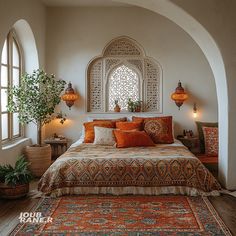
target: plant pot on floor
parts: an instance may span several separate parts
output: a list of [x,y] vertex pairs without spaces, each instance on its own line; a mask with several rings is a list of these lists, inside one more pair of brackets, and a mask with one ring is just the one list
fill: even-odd
[[25,153],[26,157],[30,164],[29,167],[30,170],[34,177],[41,177],[45,172],[51,164],[51,146],[49,145],[45,145],[43,146],[26,146]]
[[1,198],[8,199],[15,199],[26,196],[29,191],[29,183],[25,184],[18,185],[14,186],[8,185],[4,183],[0,183],[0,194]]

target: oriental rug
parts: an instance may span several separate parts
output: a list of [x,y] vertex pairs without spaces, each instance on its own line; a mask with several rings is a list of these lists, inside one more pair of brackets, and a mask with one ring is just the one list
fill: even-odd
[[99,195],[90,195],[86,196],[66,196],[58,198],[43,198],[35,211],[47,219],[51,217],[51,222],[32,223],[28,222],[19,224],[12,233],[11,235],[61,235],[80,235],[84,236],[101,235],[105,236],[118,235],[128,235],[132,236],[137,235],[159,235],[163,236],[168,235],[215,235],[231,235],[229,231],[220,218],[209,201],[206,197],[170,196],[171,195],[163,196],[133,196],[129,195],[123,196]]

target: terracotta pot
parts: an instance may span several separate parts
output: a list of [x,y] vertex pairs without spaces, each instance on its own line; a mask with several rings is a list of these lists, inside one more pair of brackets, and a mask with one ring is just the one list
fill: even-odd
[[29,191],[29,183],[27,184],[18,185],[14,186],[7,185],[3,183],[1,183],[0,186],[0,196],[1,198],[10,199],[16,199],[21,197],[26,196]]
[[32,173],[35,177],[41,177],[45,172],[51,164],[51,147],[48,143],[48,145],[40,146],[26,146],[25,150],[25,154],[27,159],[30,163],[29,168]]

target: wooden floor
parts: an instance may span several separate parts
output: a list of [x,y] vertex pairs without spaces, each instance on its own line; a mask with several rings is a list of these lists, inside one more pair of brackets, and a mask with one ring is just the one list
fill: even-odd
[[[0,199],[0,236],[7,236],[15,227],[19,222],[18,218],[21,212],[27,211],[31,211],[32,208],[37,205],[39,199],[33,199],[29,197],[23,199],[13,200],[8,200]],[[228,195],[222,195],[218,197],[209,197],[210,201],[220,216],[232,233],[232,235],[236,235],[236,198]],[[31,189],[35,189],[37,185],[37,181],[31,182]]]

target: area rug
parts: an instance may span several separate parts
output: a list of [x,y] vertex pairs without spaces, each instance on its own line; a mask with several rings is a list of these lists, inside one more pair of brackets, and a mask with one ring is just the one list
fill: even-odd
[[175,196],[125,196],[95,195],[87,196],[66,196],[59,198],[46,198],[42,200],[35,211],[47,219],[51,219],[52,222],[42,223],[20,223],[12,233],[12,235],[80,235],[84,236],[93,235],[117,235],[121,236],[126,235],[159,235],[163,236],[168,235],[215,235],[231,235],[229,231],[220,218],[210,203],[207,198],[201,197]]

